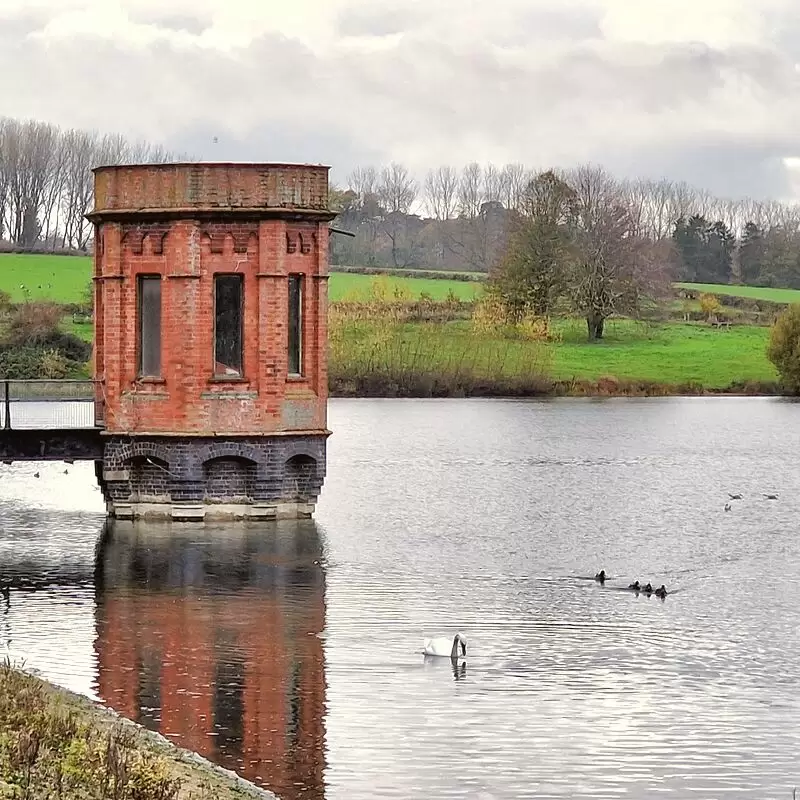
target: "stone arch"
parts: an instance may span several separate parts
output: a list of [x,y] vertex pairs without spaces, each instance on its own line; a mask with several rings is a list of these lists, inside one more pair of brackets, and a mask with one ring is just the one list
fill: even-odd
[[260,466],[264,463],[264,454],[257,446],[245,442],[229,441],[221,441],[204,444],[197,449],[195,455],[197,461],[201,464],[215,458],[224,457],[234,457],[244,459]]
[[304,452],[300,452],[289,457],[285,462],[283,476],[283,487],[282,496],[284,500],[306,503],[312,502],[319,492],[318,462],[315,457]]
[[163,502],[170,498],[170,474],[168,462],[161,458],[145,454],[133,454],[126,459],[124,463],[129,475],[130,497],[132,501],[143,502]]
[[170,461],[170,454],[167,447],[156,443],[148,442],[135,442],[128,446],[124,446],[121,451],[126,454],[122,458],[128,458],[140,456],[156,459],[164,463],[169,470],[171,466]]
[[255,492],[255,486],[258,475],[258,466],[255,461],[237,454],[230,455],[216,455],[202,462],[206,500],[214,502],[232,502],[252,499]]

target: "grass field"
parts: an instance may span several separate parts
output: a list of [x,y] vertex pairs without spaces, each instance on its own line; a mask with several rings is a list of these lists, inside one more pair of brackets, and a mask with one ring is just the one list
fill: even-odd
[[354,367],[345,361],[362,359],[365,368],[395,372],[418,366],[447,373],[456,367],[488,377],[497,372],[507,375],[522,374],[538,369],[554,379],[592,381],[610,377],[625,381],[640,381],[671,385],[696,384],[709,389],[722,389],[741,382],[773,383],[778,376],[764,354],[769,329],[746,326],[720,330],[694,324],[671,323],[649,326],[625,320],[608,322],[605,342],[587,344],[585,323],[575,320],[555,323],[561,340],[548,345],[476,334],[468,321],[435,325],[408,324],[395,327],[390,338],[375,334],[373,347],[369,342],[371,332],[368,325],[361,324],[344,333],[354,339],[332,350],[330,373],[353,371]]
[[764,354],[770,329],[751,326],[738,326],[720,330],[701,325],[671,323],[649,327],[625,319],[607,323],[605,340],[598,344],[587,344],[585,324],[577,321],[562,325],[562,341],[554,346],[553,374],[557,379],[576,378],[594,380],[607,376],[672,384],[697,383],[708,388],[723,388],[739,381],[773,382],[777,380],[777,373]]
[[[331,375],[337,370],[337,359],[362,359],[376,369],[402,367],[408,359],[428,370],[453,370],[465,365],[484,376],[526,374],[540,369],[555,379],[593,381],[611,376],[623,381],[644,381],[673,385],[695,383],[710,389],[721,389],[740,382],[774,382],[778,376],[764,354],[769,332],[767,328],[743,325],[721,330],[698,324],[668,323],[650,326],[627,320],[609,321],[603,343],[587,344],[585,324],[580,320],[557,320],[558,341],[548,345],[476,334],[467,321],[432,324],[409,324],[394,326],[376,352],[369,343],[366,351],[358,336],[372,337],[369,320],[353,332],[345,331],[345,346],[331,355]],[[72,257],[0,254],[0,289],[8,291],[14,300],[47,298],[62,303],[81,302],[89,279],[91,259]],[[450,290],[460,299],[471,299],[482,290],[480,284],[457,281],[336,273],[330,279],[331,300],[368,298],[376,284],[391,298],[396,286],[405,297],[418,297],[423,291],[438,299],[444,299]],[[785,303],[800,301],[800,291],[691,284],[682,284],[694,290],[736,295]],[[91,340],[93,326],[65,320],[65,326],[86,340]]]
[[[92,258],[68,256],[0,254],[0,291],[8,292],[15,303],[27,300],[50,300],[60,303],[78,303],[83,301],[85,292],[91,276]],[[451,289],[458,299],[471,300],[481,289],[481,284],[462,281],[381,276],[381,281],[390,293],[397,287],[415,297],[426,291],[433,299],[445,299]],[[330,276],[329,288],[331,300],[340,300],[353,295],[368,293],[376,276],[348,273],[335,273]]]
[[746,298],[784,304],[800,303],[800,290],[745,286],[740,286],[712,284],[677,283],[676,286],[694,291],[720,295]]

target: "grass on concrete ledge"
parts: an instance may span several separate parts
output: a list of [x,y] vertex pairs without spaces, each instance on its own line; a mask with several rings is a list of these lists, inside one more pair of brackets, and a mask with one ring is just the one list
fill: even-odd
[[79,696],[52,686],[33,676],[13,668],[6,662],[0,664],[0,798],[7,800],[94,800],[99,797],[120,800],[231,800],[235,798],[270,798],[274,796],[213,768],[202,760]]

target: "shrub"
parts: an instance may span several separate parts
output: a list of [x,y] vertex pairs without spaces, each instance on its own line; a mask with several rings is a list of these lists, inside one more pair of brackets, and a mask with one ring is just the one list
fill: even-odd
[[63,379],[69,374],[70,368],[70,362],[57,350],[50,349],[41,352],[39,359],[40,371],[40,377],[48,379]]
[[85,363],[91,357],[92,349],[91,343],[89,343],[72,334],[59,331],[55,331],[40,342],[40,346],[46,349],[58,351],[63,357],[70,361],[81,363]]
[[767,356],[779,372],[784,389],[794,395],[800,395],[800,304],[794,304],[781,314],[773,325],[767,350]]
[[43,344],[51,337],[59,332],[63,311],[57,304],[45,302],[27,302],[18,305],[13,308],[7,328],[7,339],[10,343],[18,345],[32,345]]
[[6,345],[0,348],[0,378],[19,380],[33,380],[41,378],[42,352],[38,347],[18,347]]
[[708,319],[713,315],[719,312],[722,306],[718,297],[713,294],[704,293],[700,295],[700,306],[703,313]]
[[170,776],[167,761],[149,750],[135,734],[118,724],[108,730],[90,725],[46,690],[42,683],[0,662],[0,797],[40,800],[47,798],[70,798],[74,800],[89,800],[93,798],[115,798],[119,800],[176,800],[181,787],[180,781]]

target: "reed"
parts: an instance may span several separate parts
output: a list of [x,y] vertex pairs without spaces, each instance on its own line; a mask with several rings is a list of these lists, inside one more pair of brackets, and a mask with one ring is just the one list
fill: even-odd
[[554,388],[550,377],[551,351],[544,342],[527,341],[522,353],[519,342],[480,334],[453,337],[444,323],[450,315],[465,313],[461,302],[454,298],[442,303],[423,300],[411,305],[401,297],[388,302],[378,289],[371,297],[331,304],[329,315],[329,388],[334,396],[387,397],[533,396],[550,394]]

